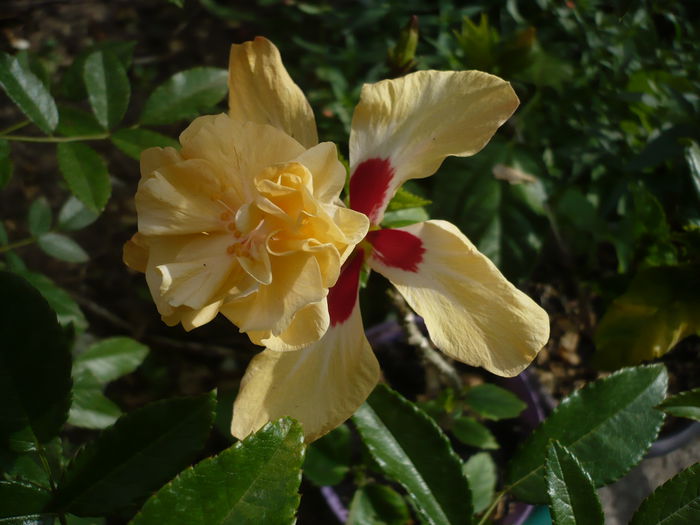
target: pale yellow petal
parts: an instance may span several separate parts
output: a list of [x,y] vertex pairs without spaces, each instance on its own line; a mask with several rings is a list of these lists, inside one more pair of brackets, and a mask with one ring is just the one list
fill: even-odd
[[144,236],[137,232],[133,235],[131,239],[124,244],[123,249],[123,262],[132,269],[142,273],[146,271],[148,256],[148,246]]
[[307,150],[293,160],[305,166],[313,175],[313,195],[322,202],[329,203],[334,203],[339,197],[340,193],[344,187],[346,178],[346,169],[339,160],[336,145],[329,142],[323,142]]
[[223,304],[220,311],[243,332],[254,331],[270,331],[275,337],[285,331],[298,311],[310,304],[320,301],[327,295],[327,288],[323,287],[322,276],[316,259],[308,254],[294,254],[289,256],[271,256],[270,261],[273,278],[269,285],[260,285],[256,292],[240,299]]
[[330,321],[327,302],[323,300],[309,305],[299,310],[285,331],[276,336],[269,332],[247,332],[252,342],[275,351],[291,351],[298,350],[319,340],[325,333],[329,327]]
[[273,127],[252,122],[245,122],[234,119],[225,114],[199,117],[179,136],[182,145],[181,154],[184,159],[204,159],[216,168],[233,199],[231,205],[235,209],[254,200],[254,178],[265,169],[272,165],[287,162],[301,154],[305,150],[298,142],[283,132]]
[[331,327],[320,341],[300,350],[289,352],[277,352],[267,349],[253,358],[243,378],[233,411],[232,434],[241,440],[268,422],[284,416],[290,416],[302,423],[306,441],[310,442],[322,436],[348,419],[366,399],[379,380],[379,366],[363,331],[359,308],[356,302],[353,314],[343,323]]
[[[424,318],[431,339],[439,349],[455,359],[474,366],[480,366],[495,374],[509,376],[517,375],[532,361],[549,337],[549,322],[547,313],[530,298],[507,281],[489,259],[477,251],[471,242],[453,225],[444,221],[429,221],[397,229],[421,240],[402,258],[401,249],[386,244],[386,250],[373,253],[369,265],[392,282],[414,310]],[[411,265],[405,261],[412,258]]]
[[173,164],[175,164],[183,160],[178,151],[171,147],[162,148],[158,147],[152,147],[141,152],[140,159],[141,178],[148,178],[156,169]]
[[350,140],[351,185],[350,190],[351,207],[368,215],[374,224],[380,223],[386,205],[402,183],[409,179],[427,177],[436,171],[446,156],[470,156],[482,149],[498,128],[512,115],[519,101],[509,83],[495,76],[476,71],[420,71],[401,78],[365,85],[353,116]]
[[278,49],[268,40],[258,36],[254,41],[232,45],[229,64],[229,111],[231,116],[239,120],[271,125],[285,132],[308,149],[318,143],[315,120],[312,109],[302,91],[293,81],[285,69]]

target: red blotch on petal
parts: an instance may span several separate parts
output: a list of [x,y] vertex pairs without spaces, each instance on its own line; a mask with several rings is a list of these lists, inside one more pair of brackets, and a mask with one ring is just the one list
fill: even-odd
[[350,196],[350,207],[354,210],[362,213],[368,216],[372,224],[376,224],[383,207],[390,182],[394,176],[394,170],[388,159],[373,158],[361,162],[355,169],[351,177],[349,186]]
[[369,232],[366,239],[374,248],[372,255],[385,265],[412,272],[416,272],[425,252],[422,242],[420,238],[406,231],[395,229],[382,229]]
[[332,327],[347,320],[351,315],[358,297],[359,280],[361,268],[364,261],[364,252],[361,250],[356,250],[344,264],[339,277],[336,283],[329,291],[327,301],[330,319],[330,326]]

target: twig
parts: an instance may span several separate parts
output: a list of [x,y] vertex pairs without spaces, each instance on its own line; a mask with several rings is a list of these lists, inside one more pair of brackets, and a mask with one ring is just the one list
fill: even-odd
[[408,339],[408,343],[420,350],[422,358],[425,364],[432,367],[436,370],[446,383],[457,390],[461,390],[462,382],[460,377],[453,365],[438,352],[430,340],[422,334],[417,324],[417,317],[410,308],[403,297],[396,290],[390,289],[388,293],[392,301],[399,312],[401,317],[401,322],[406,332]]

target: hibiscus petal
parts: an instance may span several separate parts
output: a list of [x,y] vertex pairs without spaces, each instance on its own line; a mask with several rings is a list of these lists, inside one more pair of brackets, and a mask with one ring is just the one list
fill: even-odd
[[508,282],[490,260],[480,253],[468,239],[453,225],[445,221],[429,221],[393,230],[379,230],[368,235],[368,241],[376,247],[369,261],[370,266],[392,282],[414,310],[424,318],[431,339],[439,349],[459,361],[475,366],[480,366],[495,374],[506,376],[516,375],[528,365],[547,341],[549,334],[549,322],[547,313],[525,294]]
[[346,169],[338,159],[338,155],[336,145],[330,142],[323,142],[311,148],[292,160],[305,166],[314,175],[313,182],[313,195],[319,200],[326,203],[334,203],[339,196],[345,184],[346,174]]
[[330,327],[321,340],[303,349],[290,352],[278,352],[267,349],[253,358],[242,380],[238,396],[234,404],[232,427],[232,434],[240,440],[262,427],[267,422],[285,416],[290,416],[301,422],[307,443],[317,439],[348,419],[365,400],[379,380],[379,365],[364,334],[357,299],[351,314],[344,322]]
[[369,216],[373,224],[380,224],[387,204],[402,183],[410,179],[427,177],[436,171],[446,156],[470,156],[482,149],[496,131],[513,113],[519,102],[510,84],[495,76],[476,71],[451,72],[420,71],[398,79],[388,80],[363,86],[360,101],[354,111],[350,139],[350,160],[351,166],[350,197],[351,207]]
[[279,51],[270,41],[262,37],[258,37],[253,41],[232,45],[229,64],[229,114],[236,119],[271,125],[285,132],[308,149],[318,143],[315,121],[312,109],[300,88],[294,83],[283,65]]
[[326,299],[306,306],[298,311],[287,328],[276,337],[270,332],[248,332],[250,339],[254,343],[275,351],[292,351],[300,349],[319,340],[326,332],[330,324],[330,319]]

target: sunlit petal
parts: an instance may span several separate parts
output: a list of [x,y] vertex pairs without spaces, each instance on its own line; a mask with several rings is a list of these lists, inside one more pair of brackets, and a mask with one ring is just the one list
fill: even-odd
[[471,156],[483,148],[498,128],[511,116],[518,104],[518,99],[509,83],[495,76],[476,71],[450,72],[420,71],[401,78],[365,85],[353,116],[350,140],[350,160],[351,168],[350,197],[351,207],[368,215],[373,224],[379,224],[387,204],[401,184],[409,179],[427,177],[436,171],[446,156]]
[[453,225],[444,221],[428,221],[398,229],[373,232],[367,239],[376,246],[369,262],[370,266],[392,282],[415,311],[424,318],[430,337],[437,347],[453,358],[474,366],[480,366],[498,375],[515,376],[528,365],[547,341],[549,333],[549,321],[546,312],[530,298],[507,281],[489,259],[477,251],[471,242]]
[[318,143],[315,121],[312,110],[302,91],[293,81],[284,67],[278,50],[269,40],[257,36],[256,40],[232,45],[229,64],[229,111],[231,116],[236,119],[270,125],[283,131],[295,139],[307,149]]

